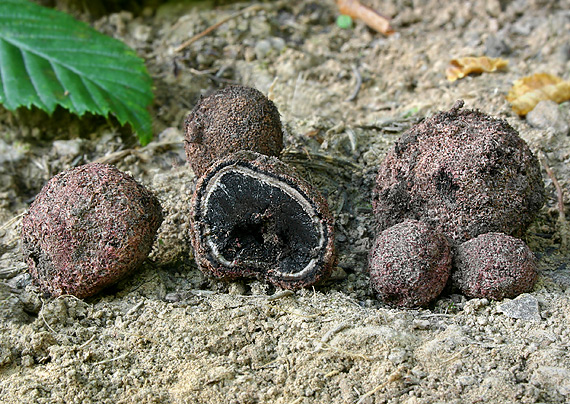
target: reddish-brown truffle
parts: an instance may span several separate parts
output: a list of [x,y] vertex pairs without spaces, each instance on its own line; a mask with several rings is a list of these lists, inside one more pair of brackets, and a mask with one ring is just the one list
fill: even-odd
[[486,233],[463,243],[457,247],[454,258],[454,267],[452,275],[453,285],[467,296],[500,300],[506,297],[512,298],[522,293],[531,291],[537,279],[537,262],[533,253],[523,241],[501,233]]
[[442,230],[446,236],[459,243],[484,233],[495,231],[517,236],[522,235],[544,202],[544,187],[538,162],[527,145],[507,122],[473,110],[460,110],[464,103],[460,100],[450,111],[439,113],[410,129],[396,143],[380,166],[373,195],[373,207],[380,231],[406,219],[415,219],[424,221]]
[[218,159],[237,151],[244,150],[254,151],[265,155],[278,156],[283,147],[283,135],[279,112],[273,102],[259,91],[253,88],[243,86],[233,85],[224,88],[200,100],[185,120],[185,148],[188,161],[197,177],[202,175],[210,165]]
[[414,220],[406,220],[385,230],[377,236],[369,256],[370,281],[373,289],[384,302],[400,306],[410,307],[427,305],[439,295],[445,286],[451,270],[452,261],[450,244],[442,233],[432,228],[425,223]]
[[136,269],[147,258],[162,220],[162,210],[159,202],[154,195],[130,176],[109,165],[99,164],[89,164],[62,172],[51,179],[39,193],[22,221],[22,239],[23,251],[30,274],[41,290],[55,296],[70,294],[80,298],[91,296]]
[[243,151],[231,155],[211,166],[199,180],[192,201],[191,238],[197,264],[206,273],[218,278],[233,279],[240,277],[255,277],[266,280],[275,285],[288,289],[295,289],[312,285],[329,276],[335,263],[333,222],[326,200],[304,180],[300,179],[292,168],[275,158],[252,152]]

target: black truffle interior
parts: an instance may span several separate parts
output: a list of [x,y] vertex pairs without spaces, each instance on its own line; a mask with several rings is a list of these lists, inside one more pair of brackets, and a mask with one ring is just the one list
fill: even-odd
[[313,219],[300,203],[280,187],[286,185],[278,180],[270,183],[238,171],[229,170],[220,177],[211,192],[204,210],[203,215],[209,232],[208,236],[217,246],[219,256],[236,266],[258,270],[275,270],[281,273],[293,274],[302,270],[319,252],[320,233]]

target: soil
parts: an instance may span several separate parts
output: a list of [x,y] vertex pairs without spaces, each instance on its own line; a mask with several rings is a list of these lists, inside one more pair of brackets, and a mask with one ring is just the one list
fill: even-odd
[[[129,44],[144,58],[155,83],[154,122],[155,140],[145,147],[137,147],[135,138],[112,119],[92,117],[77,118],[60,109],[51,117],[37,111],[0,112],[0,401],[4,403],[451,403],[562,403],[570,401],[570,256],[567,225],[559,213],[556,190],[550,177],[543,169],[548,201],[524,238],[539,259],[539,280],[532,292],[501,301],[467,299],[449,288],[427,309],[397,309],[383,304],[372,293],[367,272],[367,257],[375,232],[370,199],[377,167],[394,141],[410,126],[463,98],[467,107],[507,120],[558,178],[568,208],[570,164],[569,102],[544,108],[531,121],[515,115],[505,99],[514,79],[544,71],[570,80],[570,0],[475,0],[470,2],[369,0],[365,3],[390,17],[397,33],[387,38],[356,20],[351,30],[336,27],[337,8],[332,0],[269,1],[235,18],[178,52],[178,45],[220,20],[252,4],[167,3],[135,15],[125,11],[90,21],[96,28]],[[287,133],[281,158],[294,166],[326,196],[334,216],[339,263],[328,283],[291,293],[251,280],[225,283],[206,278],[195,266],[188,237],[188,208],[196,178],[185,161],[182,130],[184,118],[201,96],[230,83],[250,84],[269,96],[278,107]],[[19,232],[22,215],[46,181],[61,170],[93,161],[108,162],[129,173],[157,193],[166,216],[151,255],[138,272],[90,299],[44,297],[31,283],[22,260]],[[484,55],[509,59],[508,70],[472,76],[449,83],[444,71],[451,58]]]

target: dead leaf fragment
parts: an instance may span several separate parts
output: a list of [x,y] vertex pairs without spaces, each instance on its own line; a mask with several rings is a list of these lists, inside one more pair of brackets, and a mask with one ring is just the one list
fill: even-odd
[[537,73],[533,75],[524,77],[515,81],[506,98],[511,103],[513,111],[519,115],[523,116],[532,110],[540,101],[547,100],[551,100],[559,103],[570,100],[570,81],[566,81],[556,76],[546,73]]
[[337,5],[341,14],[347,15],[353,18],[362,20],[367,25],[371,28],[385,35],[390,35],[395,32],[391,26],[388,18],[383,16],[371,8],[361,3],[357,0],[337,0]]
[[476,73],[493,72],[507,67],[509,61],[499,58],[491,58],[484,56],[479,57],[465,57],[451,60],[450,64],[446,70],[446,74],[448,81],[452,82],[462,78],[472,73]]

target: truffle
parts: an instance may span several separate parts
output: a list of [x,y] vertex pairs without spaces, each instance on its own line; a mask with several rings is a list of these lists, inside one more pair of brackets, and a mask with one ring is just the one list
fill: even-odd
[[136,269],[148,256],[158,228],[162,221],[162,210],[159,202],[155,196],[131,177],[112,166],[101,164],[89,164],[62,172],[48,181],[31,205],[22,222],[22,239],[23,251],[31,276],[41,290],[55,296],[70,294],[80,298],[91,296]]
[[437,297],[445,287],[451,270],[452,261],[450,244],[442,233],[432,228],[425,223],[414,220],[406,220],[383,231],[376,238],[369,256],[369,266],[371,286],[384,302],[404,307],[425,306]]
[[221,89],[206,97],[201,99],[185,120],[185,147],[187,159],[197,177],[202,175],[210,165],[218,159],[241,150],[248,150],[271,156],[278,156],[283,147],[283,135],[279,112],[273,102],[256,89],[242,86],[235,85]]
[[501,232],[516,236],[522,235],[544,203],[544,187],[538,162],[527,145],[507,122],[474,110],[460,110],[464,103],[459,100],[450,111],[437,114],[407,131],[396,143],[380,166],[373,195],[373,208],[380,231],[406,219],[422,220],[441,230],[457,244],[487,232]]
[[537,279],[537,262],[534,255],[527,245],[522,240],[500,233],[486,233],[463,243],[457,247],[454,257],[454,266],[452,276],[452,284],[468,297],[483,297],[496,300],[500,300],[506,297],[512,298],[522,293],[530,291],[533,287]]
[[211,166],[199,180],[192,200],[191,239],[197,264],[204,273],[228,280],[240,277],[255,277],[266,280],[275,285],[288,289],[295,289],[312,285],[329,276],[335,263],[333,221],[325,199],[305,181],[299,178],[293,169],[276,158],[252,152],[242,151],[231,155]]

